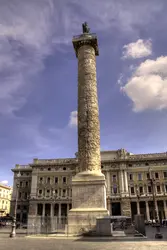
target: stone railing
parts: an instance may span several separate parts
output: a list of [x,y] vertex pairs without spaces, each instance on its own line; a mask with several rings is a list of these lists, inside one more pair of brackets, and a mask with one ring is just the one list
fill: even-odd
[[158,153],[150,154],[152,153],[148,154],[139,154],[131,155],[127,158],[130,159],[147,159],[158,158],[162,158],[167,157],[167,152],[163,152],[165,153]]
[[33,160],[33,164],[52,164],[50,163],[57,164],[73,164],[78,162],[79,161],[75,158],[66,158],[64,159],[35,159]]
[[15,168],[19,169],[22,168],[26,169],[24,168],[31,168],[30,165],[24,165],[16,164],[15,167]]

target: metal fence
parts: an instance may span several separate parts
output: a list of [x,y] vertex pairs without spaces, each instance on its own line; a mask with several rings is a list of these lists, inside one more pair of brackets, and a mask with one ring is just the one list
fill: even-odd
[[54,216],[53,217],[49,216],[44,216],[46,217],[40,216],[36,216],[35,218],[33,217],[29,217],[28,222],[27,229],[27,233],[28,235],[33,234],[35,235],[40,234],[47,234],[45,235],[51,234],[55,234],[59,233],[63,234],[68,232],[66,232],[67,228],[67,217],[65,216],[60,217]]

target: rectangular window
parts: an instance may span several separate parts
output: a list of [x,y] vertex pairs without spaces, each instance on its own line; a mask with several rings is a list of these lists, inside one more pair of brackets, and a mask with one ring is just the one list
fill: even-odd
[[157,186],[157,193],[161,193],[161,191],[160,186]]
[[148,186],[148,192],[151,193],[152,193],[152,187],[150,186]]
[[66,177],[63,177],[63,183],[66,183]]
[[22,183],[23,184],[21,180],[20,185],[20,187],[22,187]]
[[159,177],[159,175],[156,171],[155,176],[155,178],[158,179]]
[[113,193],[116,194],[117,194],[117,186],[114,186],[113,189]]
[[164,174],[164,178],[167,178],[167,172],[162,173]]
[[141,186],[140,185],[139,190],[140,194],[143,194],[143,187]]
[[17,205],[17,209],[20,209],[20,205]]
[[150,175],[151,174],[147,173],[147,179],[150,179]]
[[63,197],[67,196],[66,195],[66,191],[67,190],[63,189]]
[[50,177],[47,178],[47,183],[51,184],[50,183]]
[[24,205],[23,208],[25,210],[27,210],[27,206]]
[[43,204],[38,204],[37,207],[37,215],[42,216],[43,210]]
[[142,180],[142,174],[140,172],[138,175],[138,179],[139,181]]
[[116,175],[113,175],[113,182],[117,181],[116,180]]
[[26,182],[26,187],[28,187],[28,182]]
[[27,198],[27,192],[25,192],[24,197],[26,200]]
[[133,180],[133,174],[129,174],[129,179],[132,180]]
[[40,181],[42,184],[43,179],[44,178],[40,177]]
[[136,193],[134,191],[134,187],[131,187],[131,194],[132,194]]
[[39,190],[39,194],[41,195],[42,194],[42,190]]
[[58,177],[55,177],[55,183],[58,183]]

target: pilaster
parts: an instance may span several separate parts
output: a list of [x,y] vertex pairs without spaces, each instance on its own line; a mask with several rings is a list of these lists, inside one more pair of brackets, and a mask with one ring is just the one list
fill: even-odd
[[32,200],[33,197],[34,198],[36,198],[37,192],[37,173],[32,172],[32,176],[31,189],[31,196],[30,194]]

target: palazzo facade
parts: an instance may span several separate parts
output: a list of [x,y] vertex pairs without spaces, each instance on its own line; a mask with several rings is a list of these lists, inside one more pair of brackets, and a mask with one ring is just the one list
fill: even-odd
[[[133,154],[128,152],[124,149],[120,149],[115,151],[101,151],[101,169],[106,178],[107,190],[107,207],[111,215],[122,215],[134,217],[134,215],[138,213],[144,214],[146,220],[154,219],[154,212],[153,199],[155,196],[155,202],[158,213],[159,219],[167,219],[167,153],[143,154]],[[78,171],[78,167],[77,152],[75,158],[55,159],[34,159],[32,163],[27,165],[17,165],[12,170],[14,174],[13,189],[11,204],[11,215],[13,215],[17,198],[17,220],[26,224],[29,216],[47,216],[68,217],[68,212],[72,207],[72,178]]]

